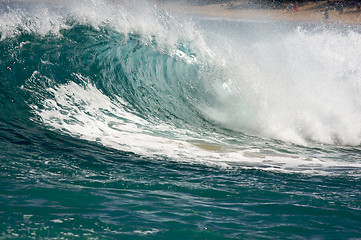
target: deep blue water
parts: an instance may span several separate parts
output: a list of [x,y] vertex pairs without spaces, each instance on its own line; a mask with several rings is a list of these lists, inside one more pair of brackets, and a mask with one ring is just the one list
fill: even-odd
[[278,22],[214,19],[174,15],[145,2],[140,8],[134,1],[112,6],[97,0],[63,4],[0,2],[0,239],[309,239],[358,239],[361,235],[361,125],[361,35],[358,27]]

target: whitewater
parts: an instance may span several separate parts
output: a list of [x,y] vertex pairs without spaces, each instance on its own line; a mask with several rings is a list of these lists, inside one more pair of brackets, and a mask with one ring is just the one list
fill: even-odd
[[301,239],[334,237],[344,239],[357,238],[361,232],[360,191],[361,157],[361,31],[360,26],[263,20],[243,20],[206,17],[170,12],[151,2],[83,0],[57,3],[0,1],[0,159],[1,163],[0,192],[0,238],[91,239],[135,239],[139,238],[170,239],[296,238]]

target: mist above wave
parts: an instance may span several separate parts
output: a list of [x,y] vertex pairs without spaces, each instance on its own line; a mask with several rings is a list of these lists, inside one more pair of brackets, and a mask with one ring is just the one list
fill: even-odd
[[306,145],[311,141],[330,144],[353,145],[359,145],[361,141],[361,127],[358,123],[361,119],[361,100],[360,95],[361,85],[361,34],[353,30],[345,30],[340,27],[332,28],[313,29],[308,27],[289,27],[285,30],[277,28],[271,31],[263,28],[254,31],[249,28],[265,25],[272,29],[272,24],[254,24],[248,23],[249,27],[230,35],[226,41],[229,49],[224,57],[229,59],[226,65],[227,79],[217,86],[217,92],[224,101],[230,103],[217,109],[213,109],[212,114],[227,126],[232,129]]

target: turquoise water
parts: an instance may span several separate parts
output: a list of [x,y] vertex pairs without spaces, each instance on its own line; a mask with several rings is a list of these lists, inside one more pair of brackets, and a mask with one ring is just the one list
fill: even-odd
[[227,20],[174,15],[145,2],[141,6],[133,2],[111,5],[98,1],[81,1],[60,4],[0,2],[0,13],[0,142],[0,239],[306,239],[355,239],[361,237],[361,161],[360,156],[361,128],[361,81],[361,34],[358,27],[278,22]]

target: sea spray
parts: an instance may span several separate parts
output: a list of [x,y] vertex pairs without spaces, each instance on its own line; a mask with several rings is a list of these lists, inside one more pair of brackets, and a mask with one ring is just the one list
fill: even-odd
[[[361,133],[360,124],[360,93],[361,66],[359,57],[361,36],[359,32],[352,30],[346,31],[335,28],[312,29],[312,27],[293,27],[289,25],[290,30],[286,31],[279,27],[272,30],[259,30],[241,29],[236,36],[230,36],[226,43],[232,46],[233,52],[226,51],[227,64],[225,64],[225,80],[215,88],[220,97],[226,103],[211,111],[216,120],[235,130],[248,132],[271,138],[280,139],[306,145],[311,141],[333,144],[359,145]],[[233,27],[237,29],[241,24],[233,23]],[[253,41],[249,41],[250,35],[254,37]],[[248,33],[246,37],[242,36],[244,32]],[[269,36],[266,41],[264,34]]]

